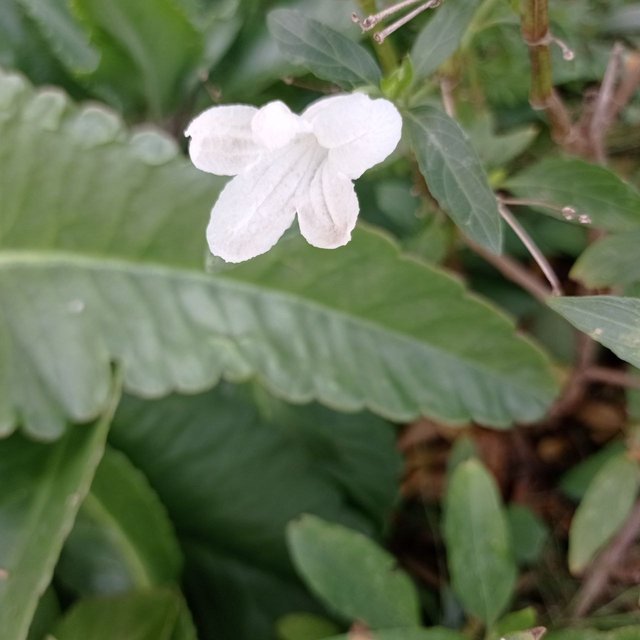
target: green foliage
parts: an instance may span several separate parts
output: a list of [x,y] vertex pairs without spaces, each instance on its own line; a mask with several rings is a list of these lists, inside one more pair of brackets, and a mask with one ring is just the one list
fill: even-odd
[[480,3],[475,0],[464,2],[457,1],[444,3],[442,10],[437,11],[433,17],[420,32],[413,44],[411,56],[414,67],[416,80],[421,80],[430,75],[435,71],[457,50],[464,35],[467,30]]
[[572,278],[581,281],[587,286],[593,288],[599,288],[616,285],[628,285],[640,281],[640,262],[637,256],[637,248],[640,244],[640,229],[620,234],[609,235],[596,242],[585,251],[573,267],[571,273]]
[[377,85],[381,78],[380,71],[373,57],[359,45],[318,21],[306,17],[300,12],[281,9],[270,13],[268,17],[269,29],[276,39],[282,52],[321,78],[335,82],[344,88],[353,88],[365,84]]
[[[547,214],[580,224],[580,215],[586,215],[593,226],[612,231],[626,231],[637,229],[640,224],[640,193],[611,171],[603,167],[575,159],[547,158],[512,177],[506,182],[506,186],[517,196],[535,201],[533,208]],[[574,209],[576,213],[563,214],[562,209],[566,207]]]
[[471,239],[486,247],[494,253],[500,253],[502,244],[502,227],[496,200],[477,155],[460,126],[455,121],[439,110],[426,106],[413,109],[405,114],[405,119],[421,171],[425,178],[430,191],[441,206]]
[[494,481],[484,467],[474,459],[459,464],[453,472],[449,481],[445,504],[446,511],[444,529],[453,589],[467,611],[479,617],[489,625],[496,621],[507,605],[512,595],[516,576],[516,568],[511,547],[508,525]]
[[[532,111],[527,96],[544,70],[531,65],[519,18],[532,10],[531,2],[446,0],[394,31],[391,25],[422,2],[383,18],[366,36],[352,20],[393,4],[368,0],[3,0],[0,4],[0,482],[0,640],[351,640],[361,635],[374,640],[539,640],[545,628],[568,620],[593,587],[578,576],[609,545],[639,498],[637,396],[618,387],[635,385],[640,362],[640,305],[637,97],[625,98],[636,59],[636,14],[625,0],[550,2],[550,33],[575,51],[574,61],[562,60],[561,47],[552,47],[550,73],[574,126],[569,137],[560,136],[550,110]],[[225,180],[198,172],[184,157],[183,129],[196,114],[214,104],[285,102],[297,113],[322,96],[347,89],[385,97],[403,111],[405,136],[392,157],[356,181],[362,221],[349,244],[333,252],[310,248],[293,231],[271,252],[243,265],[224,265],[208,256],[204,229]],[[622,573],[593,596],[592,616],[549,634],[551,640],[637,640],[637,590]],[[573,297],[545,297],[541,254]],[[626,48],[608,89],[595,96],[620,34]],[[504,233],[499,201],[515,213],[530,239]],[[589,288],[611,287],[610,295],[582,294],[566,274]],[[575,340],[578,330],[611,349],[613,354]],[[389,26],[383,46],[368,37]]]
[[408,576],[397,567],[394,558],[360,533],[335,524],[329,523],[311,515],[306,515],[288,525],[288,543],[295,566],[313,592],[334,611],[351,621],[360,620],[373,629],[381,629],[399,627],[418,627],[420,622],[418,598],[415,588]]
[[597,473],[590,484],[575,514],[571,527],[569,539],[569,567],[572,573],[582,573],[596,554],[617,532],[629,515],[640,487],[640,470],[637,463],[628,459],[623,454],[611,458]]
[[71,430],[54,445],[32,442],[17,434],[0,442],[0,485],[3,490],[0,497],[0,565],[2,572],[0,579],[0,628],[3,640],[25,640],[40,597],[48,587],[62,544],[73,524],[76,513],[91,484],[93,476],[102,456],[113,409],[117,400],[117,393],[112,392],[109,399],[110,409],[94,424]]
[[188,612],[181,597],[172,591],[158,589],[117,596],[82,600],[72,608],[55,630],[55,637],[59,640],[80,640],[88,638],[95,640],[178,640],[196,640],[196,633]]
[[586,333],[595,340],[606,346],[622,359],[636,366],[640,366],[640,299],[611,296],[584,296],[549,299],[548,304],[575,326]]
[[178,582],[181,574],[182,556],[170,521],[164,508],[150,487],[145,477],[119,452],[108,447],[98,468],[89,493],[82,504],[71,533],[67,539],[57,569],[58,578],[68,587],[81,594],[95,594],[113,593]]

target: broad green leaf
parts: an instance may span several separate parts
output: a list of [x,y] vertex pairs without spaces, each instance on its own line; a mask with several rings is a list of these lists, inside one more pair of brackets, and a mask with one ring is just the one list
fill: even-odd
[[99,64],[100,54],[90,43],[87,35],[71,13],[68,0],[18,0],[18,2],[37,25],[43,37],[49,44],[51,49],[66,68],[72,73],[89,73],[95,70]]
[[363,85],[377,85],[381,78],[380,71],[374,59],[366,49],[318,21],[307,17],[302,13],[294,10],[280,9],[269,13],[267,20],[271,32],[283,53],[307,68],[318,77],[328,80],[347,88],[353,88]]
[[570,469],[562,476],[559,487],[568,497],[577,502],[581,500],[583,497],[596,474],[600,471],[611,458],[625,451],[625,446],[624,442],[617,440],[603,447]]
[[132,110],[144,109],[155,118],[166,116],[180,103],[186,79],[192,75],[203,51],[204,39],[189,18],[183,6],[176,0],[109,0],[71,0],[74,11],[90,33],[91,42],[100,52],[100,61],[97,68],[84,76],[85,81],[105,100]]
[[577,328],[610,349],[619,357],[635,366],[640,367],[640,298],[635,298],[608,296],[585,296],[581,297],[560,297],[547,300],[548,304]]
[[627,285],[640,281],[640,261],[638,257],[638,248],[640,244],[640,229],[622,234],[616,234],[604,237],[588,247],[573,267],[570,274],[573,279],[581,281],[590,288],[598,288],[616,285]]
[[53,626],[60,617],[60,605],[55,590],[51,584],[43,594],[39,601],[30,625],[27,640],[46,640],[47,633]]
[[211,635],[221,639],[271,638],[275,621],[291,611],[318,611],[301,587],[289,559],[284,535],[286,524],[305,510],[372,534],[381,529],[395,500],[401,459],[394,448],[394,431],[390,426],[370,414],[348,415],[336,413],[317,405],[294,407],[268,397],[255,386],[239,387],[223,384],[210,393],[193,396],[173,396],[155,403],[127,398],[118,411],[110,439],[147,476],[175,525],[186,556],[185,578],[190,599],[195,592],[194,613]]
[[[406,628],[377,630],[371,632],[371,640],[467,640],[467,637],[455,631],[441,627],[431,627],[429,628]],[[342,635],[329,638],[325,640],[351,640],[354,635]]]
[[519,564],[533,564],[538,560],[544,545],[549,536],[549,532],[543,521],[530,509],[522,505],[514,504],[507,509],[507,519],[509,526],[513,553],[516,560]]
[[311,590],[332,610],[352,621],[361,621],[373,629],[400,627],[417,627],[420,623],[420,613],[417,591],[410,579],[398,566],[395,558],[364,535],[340,525],[328,522],[311,515],[305,515],[289,524],[287,531],[288,543],[293,561],[299,573]]
[[54,631],[55,640],[196,640],[196,633],[188,611],[182,597],[173,591],[157,589],[129,593],[116,596],[81,600],[73,607]]
[[180,549],[166,511],[142,474],[120,452],[107,448],[91,487],[63,549],[56,571],[58,579],[81,595],[108,594],[179,582],[182,562]]
[[[505,186],[520,198],[531,200],[533,208],[558,218],[565,219],[561,210],[565,207],[571,207],[577,212],[572,221],[579,224],[579,215],[587,215],[594,227],[614,231],[625,231],[637,229],[640,225],[640,194],[615,174],[606,168],[577,159],[548,158],[528,168],[507,180]],[[543,203],[551,206],[551,209],[533,203]]]
[[510,544],[508,525],[495,482],[485,468],[477,460],[469,460],[457,466],[450,478],[446,496],[444,530],[449,568],[453,587],[465,610],[479,617],[488,625],[493,623],[508,604],[513,592],[517,572]]
[[77,422],[94,418],[106,401],[113,361],[122,363],[125,389],[148,398],[174,391],[197,392],[216,384],[222,376],[238,381],[256,377],[274,392],[296,403],[316,399],[349,412],[366,407],[400,421],[424,414],[452,422],[475,421],[500,427],[541,418],[557,390],[547,358],[516,334],[512,322],[487,305],[468,296],[460,282],[438,270],[399,256],[396,246],[377,233],[361,229],[347,247],[333,253],[312,248],[297,239],[245,265],[207,275],[200,268],[205,251],[204,227],[220,181],[198,172],[175,156],[175,146],[158,134],[138,133],[128,140],[118,120],[100,108],[68,109],[61,94],[49,90],[33,94],[18,76],[0,77],[0,136],[4,141],[0,154],[0,294],[4,302],[0,328],[0,432],[11,431],[20,412],[26,429],[44,438],[59,435],[68,417]]
[[[535,607],[529,606],[529,607],[508,613],[495,623],[491,629],[487,640],[499,640],[505,636],[510,637],[510,634],[516,634],[519,632],[529,633],[531,629],[535,628],[538,615]],[[525,640],[534,640],[532,637]]]
[[454,120],[439,110],[428,106],[421,106],[405,112],[405,120],[420,169],[427,182],[428,188],[439,204],[452,218],[465,234],[494,253],[500,253],[502,244],[502,226],[496,199],[489,185],[479,158],[464,132]]
[[459,46],[465,33],[471,22],[479,4],[478,0],[451,0],[434,9],[435,13],[416,38],[411,51],[411,56],[413,63],[415,80],[421,80],[435,71],[454,53]]
[[299,613],[297,614],[289,614],[278,621],[277,626],[277,630],[278,640],[323,640],[338,633],[339,629],[334,623],[327,619],[313,614],[305,613]]
[[0,628],[3,640],[25,640],[40,597],[48,586],[63,543],[72,527],[78,509],[88,490],[103,452],[113,410],[119,393],[112,389],[107,412],[94,424],[74,427],[54,445],[32,442],[17,434],[0,442],[0,485],[3,489],[0,495]]
[[640,484],[640,470],[637,463],[628,459],[624,454],[610,459],[594,478],[587,491],[574,516],[569,534],[569,567],[572,573],[577,574],[584,570],[596,554],[617,532],[628,516],[633,506]]

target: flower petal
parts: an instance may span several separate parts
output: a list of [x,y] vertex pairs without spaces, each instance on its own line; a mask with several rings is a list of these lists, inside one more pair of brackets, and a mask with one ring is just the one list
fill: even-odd
[[279,149],[286,145],[298,134],[311,129],[310,125],[299,116],[292,113],[286,105],[280,101],[273,101],[262,107],[253,117],[251,126],[255,140],[271,150]]
[[264,149],[254,140],[250,122],[258,111],[255,107],[240,105],[227,105],[210,108],[194,119],[186,129],[185,135],[191,137],[189,152],[193,164],[200,169],[218,175],[236,175],[259,160]]
[[317,165],[320,150],[312,136],[307,136],[288,145],[284,148],[267,154],[259,162],[230,181],[223,190],[211,213],[211,219],[207,229],[207,238],[211,252],[229,262],[241,262],[266,252],[273,246],[292,223],[295,216],[295,196],[302,180],[309,170],[309,165]]
[[400,139],[402,124],[401,116],[395,106],[386,99],[373,100],[361,93],[355,93],[324,98],[313,103],[301,116],[311,124],[320,145],[330,150],[329,156],[336,169],[352,179],[357,178],[369,168],[380,162],[393,152]]
[[345,175],[336,171],[330,162],[324,161],[317,168],[308,183],[301,185],[297,199],[297,208],[300,231],[309,243],[317,247],[330,249],[342,246],[349,242],[359,211],[359,205],[352,181]]

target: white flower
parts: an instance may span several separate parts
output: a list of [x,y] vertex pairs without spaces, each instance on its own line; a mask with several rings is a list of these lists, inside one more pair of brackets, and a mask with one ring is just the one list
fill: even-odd
[[187,128],[185,135],[191,137],[189,153],[196,168],[215,174],[235,176],[224,188],[212,210],[207,232],[207,238],[211,252],[229,262],[241,262],[268,251],[291,225],[297,212],[301,233],[311,245],[323,248],[334,248],[348,243],[359,212],[359,206],[352,181],[369,168],[385,159],[396,147],[400,138],[402,122],[400,115],[392,103],[384,99],[373,100],[363,94],[355,93],[324,98],[313,103],[299,117],[280,101],[272,102],[259,109],[250,106],[238,105],[213,107],[196,117]]

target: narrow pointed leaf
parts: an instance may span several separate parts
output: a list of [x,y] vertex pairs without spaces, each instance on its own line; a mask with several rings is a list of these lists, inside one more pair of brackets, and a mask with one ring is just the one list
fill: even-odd
[[472,20],[479,3],[475,0],[453,0],[442,4],[435,9],[435,14],[429,21],[416,38],[411,53],[411,58],[413,62],[415,80],[421,80],[435,71],[455,52]]
[[75,427],[54,445],[32,442],[17,434],[0,442],[0,485],[3,489],[0,495],[0,629],[3,640],[23,640],[26,636],[40,597],[48,586],[63,543],[70,531],[78,509],[91,484],[95,470],[103,453],[112,412],[117,401],[117,392],[111,392],[110,409],[95,424]]
[[398,567],[396,559],[373,541],[362,534],[342,526],[325,521],[315,516],[306,515],[288,525],[287,534],[289,547],[293,561],[299,573],[309,587],[330,609],[352,621],[361,621],[373,629],[400,627],[417,627],[421,623],[417,592],[409,577]]
[[377,85],[381,78],[380,70],[371,54],[361,46],[317,20],[306,17],[302,12],[285,9],[279,9],[269,13],[267,20],[270,31],[277,41],[281,51],[320,78],[330,81],[347,88],[353,88],[364,85]]
[[582,573],[597,553],[616,533],[625,521],[634,504],[640,481],[640,469],[637,463],[622,454],[609,460],[593,479],[573,518],[569,536],[569,567],[572,573]]
[[547,303],[576,327],[587,334],[592,338],[612,350],[617,356],[635,366],[640,367],[640,298],[608,296],[584,296],[582,297],[566,297],[550,298]]
[[491,625],[506,607],[514,589],[517,572],[510,544],[507,521],[494,480],[482,465],[476,460],[469,460],[459,465],[452,474],[446,496],[445,527],[445,537],[448,561],[453,588],[466,611],[482,619],[486,624]]
[[461,127],[451,118],[437,109],[427,106],[423,106],[405,112],[405,120],[420,169],[431,193],[441,206],[468,237],[495,253],[500,253],[502,244],[502,225],[495,195],[489,185],[487,177],[479,158]]
[[541,161],[510,178],[504,185],[518,197],[551,205],[551,209],[546,207],[531,205],[541,212],[564,220],[561,209],[568,206],[577,212],[572,221],[580,225],[579,214],[587,215],[593,226],[612,231],[626,231],[640,228],[640,193],[611,171],[603,167],[577,159],[550,158]]

